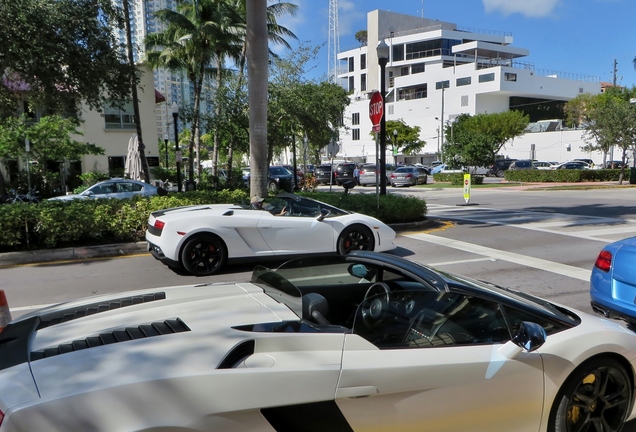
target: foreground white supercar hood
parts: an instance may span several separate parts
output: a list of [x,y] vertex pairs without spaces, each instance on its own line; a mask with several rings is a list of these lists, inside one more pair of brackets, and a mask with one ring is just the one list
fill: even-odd
[[[253,339],[260,334],[236,330],[231,326],[299,319],[296,315],[284,305],[275,301],[255,285],[244,283],[178,287],[139,291],[117,295],[93,297],[80,302],[68,303],[44,310],[42,317],[60,315],[60,311],[82,309],[83,305],[106,304],[134,297],[157,298],[146,302],[108,310],[57,324],[53,320],[49,326],[36,331],[31,340],[31,370],[42,399],[53,398],[109,387],[186,375],[198,375],[216,368],[232,348],[244,340]],[[117,332],[139,332],[140,326],[179,323],[177,331],[131,340],[117,341]],[[0,372],[0,389],[3,385],[3,376],[15,375],[14,368],[24,372],[24,363]],[[91,344],[90,338],[111,339],[107,344]],[[11,405],[11,395],[2,394],[4,409]],[[76,346],[84,346],[82,350],[72,351]]]

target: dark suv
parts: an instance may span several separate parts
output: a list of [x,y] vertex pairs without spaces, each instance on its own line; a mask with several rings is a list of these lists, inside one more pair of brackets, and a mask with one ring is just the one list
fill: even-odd
[[357,182],[354,176],[354,172],[356,168],[356,164],[352,162],[346,162],[338,165],[335,172],[335,179],[337,184],[344,187],[348,189],[355,187]]
[[318,184],[335,184],[334,178],[332,174],[332,166],[329,164],[323,164],[317,167],[316,167],[314,171],[314,175]]
[[497,159],[495,163],[490,166],[487,175],[490,176],[503,177],[505,171],[509,168],[511,164],[518,159]]

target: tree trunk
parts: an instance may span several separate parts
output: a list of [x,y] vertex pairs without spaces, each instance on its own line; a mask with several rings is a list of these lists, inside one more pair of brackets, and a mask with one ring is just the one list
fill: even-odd
[[145,145],[143,141],[140,116],[139,103],[136,79],[136,67],[134,62],[134,58],[132,40],[130,21],[129,0],[125,0],[122,2],[123,6],[126,37],[127,51],[128,62],[131,70],[131,78],[130,76],[133,107],[134,113],[134,118],[138,140],[138,148],[142,166],[143,178],[146,183],[150,183],[150,177],[149,166],[145,154]]
[[[203,77],[205,68],[203,62],[200,66],[199,76],[194,78],[195,89],[194,90],[194,98],[193,119],[189,147],[189,172],[188,179],[190,182],[194,182],[194,150],[195,140],[197,136],[199,127],[199,121],[200,117],[199,113],[200,107],[200,98],[202,90]],[[199,160],[197,164],[201,164]]]
[[250,138],[250,196],[258,195],[262,197],[266,195],[268,167],[267,162],[267,106],[268,62],[267,13],[267,0],[251,0],[246,2],[247,21],[246,54],[248,69],[249,118]]
[[[215,116],[217,120],[220,116],[221,110],[221,102],[219,99],[219,92],[221,88],[222,82],[222,61],[223,61],[221,53],[217,53],[217,73],[216,82],[217,86],[216,93]],[[215,127],[213,134],[213,145],[212,172],[213,176],[218,176],[218,166],[219,144],[219,138],[218,127]]]

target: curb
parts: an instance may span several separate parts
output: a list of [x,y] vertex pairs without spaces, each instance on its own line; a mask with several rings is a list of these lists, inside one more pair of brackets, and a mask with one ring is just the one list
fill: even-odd
[[[0,268],[8,267],[27,264],[37,264],[58,261],[69,261],[104,257],[123,256],[147,253],[147,242],[143,242],[112,244],[106,245],[37,250],[32,251],[0,253]],[[436,222],[432,220],[428,219],[426,220],[408,223],[389,224],[389,226],[397,232],[412,230],[420,230],[435,226]]]
[[106,245],[49,249],[19,252],[14,252],[0,253],[0,268],[13,266],[23,264],[33,264],[50,262],[54,261],[77,260],[93,258],[131,255],[143,253],[147,253],[147,243],[145,242],[113,244]]

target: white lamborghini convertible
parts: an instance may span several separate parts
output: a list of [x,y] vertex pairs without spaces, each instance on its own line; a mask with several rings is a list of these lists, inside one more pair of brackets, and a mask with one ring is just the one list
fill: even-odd
[[[236,204],[201,205],[167,209],[154,212],[149,217],[146,235],[148,249],[155,258],[175,269],[181,269],[197,276],[207,276],[218,272],[230,261],[256,259],[260,261],[266,257],[278,257],[338,253],[343,255],[355,250],[387,251],[394,249],[395,230],[373,217],[340,209],[315,200],[288,193],[282,193],[268,203],[268,210],[257,210]],[[278,216],[284,208],[286,214]]]
[[361,251],[342,256],[317,257],[292,260],[274,271],[257,266],[250,282],[188,286],[138,291],[75,301],[30,313],[10,323],[0,334],[0,432],[46,431],[137,432],[326,432],[390,431],[501,432],[620,432],[626,420],[634,418],[636,336],[619,323],[562,307],[525,294],[441,272],[392,255]]

